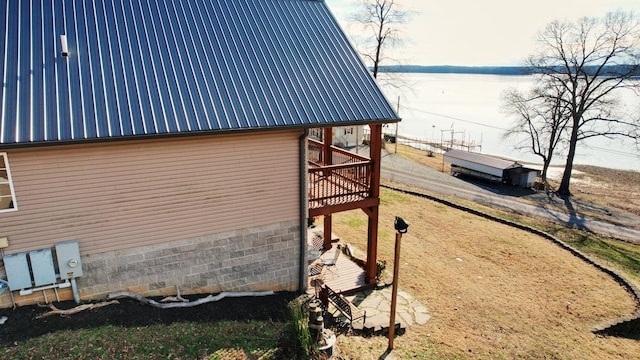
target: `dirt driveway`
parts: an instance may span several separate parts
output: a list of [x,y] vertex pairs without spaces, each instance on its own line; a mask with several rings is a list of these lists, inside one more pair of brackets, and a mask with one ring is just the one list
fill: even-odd
[[[579,202],[572,198],[564,199],[559,197],[554,194],[515,187],[497,185],[466,179],[460,179],[419,164],[400,156],[386,152],[382,155],[382,165],[381,174],[383,179],[445,196],[453,196],[473,201],[488,206],[505,210],[524,215],[548,220],[568,227],[572,227],[610,237],[640,244],[640,217],[615,209],[601,207]],[[590,216],[584,214],[596,214],[599,216]]]

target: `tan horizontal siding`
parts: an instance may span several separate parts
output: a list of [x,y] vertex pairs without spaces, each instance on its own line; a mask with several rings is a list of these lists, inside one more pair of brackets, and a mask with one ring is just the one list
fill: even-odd
[[19,207],[19,211],[0,214],[0,236],[10,236],[10,245],[6,252],[12,253],[50,246],[58,241],[79,240],[83,253],[95,253],[194,237],[253,226],[264,225],[297,219],[299,215],[299,188],[298,131],[209,136],[158,140],[154,139],[103,144],[79,145],[13,150],[8,152]]

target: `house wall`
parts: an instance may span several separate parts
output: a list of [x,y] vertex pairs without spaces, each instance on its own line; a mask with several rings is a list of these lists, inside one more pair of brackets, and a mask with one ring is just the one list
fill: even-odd
[[334,145],[345,147],[351,147],[362,144],[362,140],[364,136],[364,126],[360,125],[351,125],[353,126],[341,127],[334,127],[332,134],[332,141]]
[[[296,290],[298,286],[299,222],[299,130],[117,142],[7,150],[19,210],[0,214],[0,236],[9,236],[8,254],[50,247],[59,241],[75,240],[79,242],[84,274],[78,281],[82,299],[100,297],[111,291],[130,290],[146,295],[171,293],[177,284],[184,293],[247,290]],[[6,291],[0,298],[0,306],[9,300]]]
[[[368,130],[368,126],[360,125],[350,125],[352,126],[336,127],[332,127],[332,144],[339,147],[353,147],[357,145],[362,145],[365,135],[365,129]],[[310,138],[320,141],[323,141],[324,133],[324,128],[314,128],[310,130]]]

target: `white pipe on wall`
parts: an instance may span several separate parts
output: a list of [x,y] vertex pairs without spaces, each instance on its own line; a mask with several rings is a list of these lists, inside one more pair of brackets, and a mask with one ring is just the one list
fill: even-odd
[[36,288],[32,288],[20,290],[20,294],[21,296],[28,295],[32,294],[35,291],[57,288],[66,288],[72,286],[72,284],[68,282],[70,281],[66,281],[64,282]]

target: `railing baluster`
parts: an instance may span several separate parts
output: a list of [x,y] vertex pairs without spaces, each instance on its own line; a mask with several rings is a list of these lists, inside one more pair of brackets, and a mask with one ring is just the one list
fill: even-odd
[[311,208],[318,208],[329,205],[342,204],[349,202],[361,200],[369,196],[370,192],[371,169],[372,165],[370,159],[333,146],[331,147],[333,164],[323,165],[323,144],[312,139],[308,139],[309,155],[309,203]]
[[359,200],[368,196],[370,183],[370,172],[371,164],[366,162],[318,167],[309,167],[311,185],[310,186],[309,200],[312,207],[318,207],[324,204],[336,204]]

